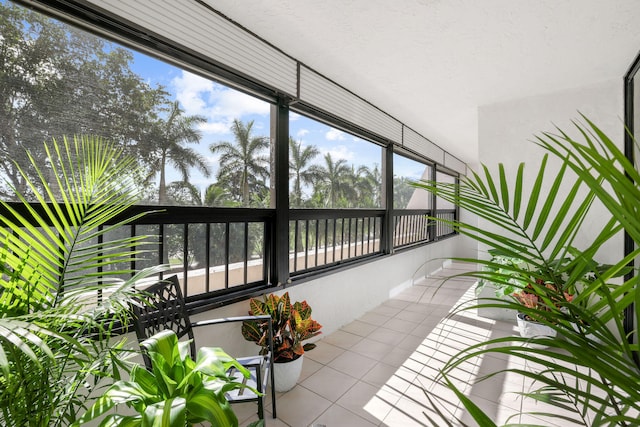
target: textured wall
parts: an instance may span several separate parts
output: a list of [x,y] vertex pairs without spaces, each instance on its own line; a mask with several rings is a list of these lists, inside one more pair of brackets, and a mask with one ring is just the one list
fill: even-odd
[[[555,132],[555,125],[576,139],[580,138],[571,120],[578,120],[580,112],[596,123],[607,135],[623,147],[623,94],[622,77],[618,80],[609,80],[594,85],[518,99],[479,108],[479,137],[480,161],[495,171],[498,163],[504,163],[513,177],[520,162],[525,162],[525,177],[531,186],[545,150],[533,143],[534,135],[539,135],[542,131]],[[600,230],[607,213],[603,207],[596,202],[577,242],[585,244],[596,230]],[[602,252],[600,260],[615,259],[622,254],[622,239]],[[558,162],[551,158],[549,172],[545,178],[548,189],[558,167]],[[570,175],[566,178],[568,186],[572,184]]]

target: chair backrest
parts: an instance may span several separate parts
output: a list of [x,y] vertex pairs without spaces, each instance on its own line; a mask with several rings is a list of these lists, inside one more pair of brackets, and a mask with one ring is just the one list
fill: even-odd
[[[147,298],[132,306],[134,317],[134,327],[139,343],[159,332],[166,329],[172,329],[180,339],[186,335],[190,341],[191,356],[195,357],[196,349],[193,331],[177,276],[174,276],[161,280],[144,290]],[[150,368],[150,360],[144,356],[146,366]]]

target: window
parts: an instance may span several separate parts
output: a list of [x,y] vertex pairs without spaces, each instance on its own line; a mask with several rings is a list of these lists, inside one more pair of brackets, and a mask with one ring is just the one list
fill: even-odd
[[432,179],[433,167],[398,154],[394,152],[393,159],[394,177],[393,181],[394,207],[394,228],[393,245],[397,248],[433,240],[432,232],[426,217],[431,215],[432,209],[432,197],[430,193],[412,186],[413,182]]
[[330,209],[347,208],[378,208],[382,207],[381,196],[382,181],[381,176],[382,147],[354,135],[337,129],[296,113],[290,113],[290,208],[326,208]]
[[[24,153],[29,149],[48,174],[45,152],[40,149],[43,140],[78,134],[94,134],[115,142],[139,161],[138,183],[143,194],[142,206],[162,206],[162,212],[118,230],[117,234],[153,235],[152,241],[138,248],[148,250],[132,266],[136,269],[165,263],[171,266],[170,274],[178,274],[189,301],[251,290],[361,259],[392,252],[394,248],[424,243],[453,232],[428,225],[426,218],[432,215],[455,215],[455,209],[408,185],[410,181],[433,178],[435,166],[394,154],[393,206],[385,206],[382,176],[387,153],[381,145],[425,139],[408,137],[411,132],[398,121],[304,66],[296,78],[297,61],[278,53],[272,76],[289,76],[266,86],[260,76],[240,72],[232,60],[221,57],[166,40],[149,40],[145,21],[139,21],[116,36],[177,60],[167,63],[4,0],[0,0],[0,52],[3,68],[0,78],[0,177],[10,184],[0,184],[0,197],[10,201],[15,193],[12,188],[25,189],[16,171],[19,167],[32,174]],[[289,200],[288,221],[275,221],[276,212],[284,212],[283,206],[274,206],[274,171],[288,171],[286,165],[275,165],[276,125],[289,121]],[[99,19],[85,9],[62,10],[60,5],[48,3],[45,13],[71,13],[89,26],[117,27],[122,18],[108,12]],[[304,80],[302,74],[322,91],[330,87],[342,96],[325,97],[306,91],[286,118],[287,94]],[[289,239],[289,260],[274,259],[273,243],[285,241]],[[382,123],[378,126],[349,113],[352,106],[360,106]],[[383,236],[391,222],[388,215],[393,215],[392,237]],[[437,179],[456,179],[439,172]],[[219,78],[235,88],[218,83]]]
[[190,206],[268,208],[270,203],[271,143],[270,104],[231,88],[9,2],[0,2],[0,51],[3,68],[0,78],[1,107],[0,162],[0,197],[10,201],[15,196],[12,187],[26,191],[17,168],[32,174],[25,152],[30,151],[46,171],[46,155],[41,148],[44,140],[79,134],[92,134],[117,143],[138,160],[139,187],[144,197],[141,204],[168,206],[164,214],[158,217],[159,224],[147,224],[122,228],[119,232],[159,236],[155,242],[143,247],[151,251],[137,262],[136,269],[167,262],[172,267],[168,274],[179,273],[187,296],[258,282],[265,283],[264,246],[267,220],[250,216],[214,219],[203,211],[191,211],[187,221],[182,209]]
[[427,191],[412,187],[410,183],[422,180],[432,180],[432,166],[407,158],[394,152],[393,158],[394,166],[393,164],[394,177],[393,181],[394,201],[394,209],[431,209],[432,201],[432,197]]

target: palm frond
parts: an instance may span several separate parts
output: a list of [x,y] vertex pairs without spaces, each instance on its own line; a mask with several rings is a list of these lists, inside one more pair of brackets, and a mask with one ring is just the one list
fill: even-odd
[[[444,378],[465,362],[492,352],[520,359],[545,368],[539,371],[517,368],[503,370],[529,379],[537,387],[522,394],[526,397],[576,414],[565,419],[583,425],[633,425],[631,419],[640,413],[640,369],[635,360],[639,345],[628,342],[624,314],[632,303],[636,305],[636,321],[639,314],[638,277],[628,277],[620,284],[616,279],[629,270],[628,266],[640,253],[636,250],[596,272],[593,280],[583,281],[585,272],[593,268],[593,260],[603,246],[612,240],[620,242],[621,230],[626,231],[640,248],[640,174],[615,143],[584,116],[585,124],[575,123],[580,141],[559,129],[557,134],[543,133],[535,142],[548,152],[533,175],[533,185],[526,191],[524,165],[519,165],[514,179],[509,179],[506,166],[500,165],[495,175],[484,165],[481,173],[474,173],[457,185],[426,182],[414,184],[460,207],[481,220],[479,224],[430,218],[453,227],[459,232],[508,256],[516,257],[538,270],[532,277],[548,280],[578,293],[573,301],[564,301],[559,309],[542,312],[534,308],[529,309],[513,301],[500,299],[484,299],[476,304],[461,306],[459,310],[500,307],[537,315],[540,321],[554,329],[563,339],[543,337],[530,338],[510,337],[494,339],[468,347],[455,355],[442,370]],[[508,282],[511,274],[522,274],[518,267],[504,267],[496,274],[496,265],[491,260],[463,258],[488,268],[467,275],[486,280]],[[596,199],[611,215],[603,217],[602,228],[596,233],[585,233],[585,222]],[[461,401],[477,422],[487,421],[473,403],[461,397]],[[549,154],[559,161],[559,172],[550,172]],[[574,246],[580,234],[582,241],[588,234],[590,238],[579,251]],[[557,418],[557,413],[532,413],[532,416]],[[545,348],[529,347],[531,343],[542,344]],[[570,259],[569,263],[556,261],[560,259]],[[556,176],[548,183],[548,175]]]
[[128,237],[121,231],[123,226],[145,214],[123,219],[123,214],[142,197],[134,180],[137,168],[135,160],[127,156],[113,144],[96,137],[80,136],[44,144],[48,158],[44,165],[28,153],[35,176],[16,166],[30,190],[28,194],[21,194],[16,190],[19,206],[0,200],[0,243],[0,373],[3,386],[17,393],[13,401],[0,396],[0,425],[21,425],[33,416],[31,397],[20,384],[41,384],[42,394],[37,411],[43,425],[65,425],[90,394],[79,392],[92,382],[109,374],[107,368],[117,366],[108,361],[112,356],[110,338],[116,325],[127,325],[130,300],[139,294],[135,287],[136,283],[145,277],[158,274],[164,267],[160,266],[137,272],[131,271],[130,264],[142,251],[135,248],[144,246],[151,236]]

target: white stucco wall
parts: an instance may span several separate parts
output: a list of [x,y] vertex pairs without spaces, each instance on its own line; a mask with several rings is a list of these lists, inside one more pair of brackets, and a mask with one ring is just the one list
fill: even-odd
[[[313,310],[312,317],[323,325],[323,334],[330,334],[388,299],[396,293],[412,285],[415,281],[436,270],[445,262],[453,256],[468,256],[470,246],[465,238],[458,236],[435,243],[385,257],[375,261],[327,275],[287,288],[292,301],[307,300]],[[229,353],[239,357],[256,351],[256,346],[242,338],[239,324],[237,324],[232,326],[221,326],[202,328],[197,333],[198,345],[215,345],[223,347]],[[243,315],[248,313],[248,300],[196,315],[193,320]]]
[[[543,155],[545,151],[532,142],[535,136],[545,132],[557,133],[556,126],[577,139],[582,139],[571,121],[580,119],[579,113],[584,114],[622,147],[624,134],[623,121],[623,92],[622,79],[615,79],[584,87],[533,96],[480,107],[478,111],[479,123],[479,143],[480,161],[488,166],[494,172],[498,163],[505,163],[508,175],[514,178],[519,162],[525,162],[525,182],[532,186]],[[601,230],[604,219],[608,217],[606,209],[597,202],[591,210],[588,219],[576,241],[578,247],[586,245],[595,232]],[[619,241],[611,242],[598,256],[598,261],[607,262],[619,259],[623,252],[621,236]],[[559,162],[551,156],[549,160],[551,165],[545,178],[547,189],[555,177]],[[565,179],[567,192],[572,182],[570,174]],[[559,197],[558,207],[565,198]]]

